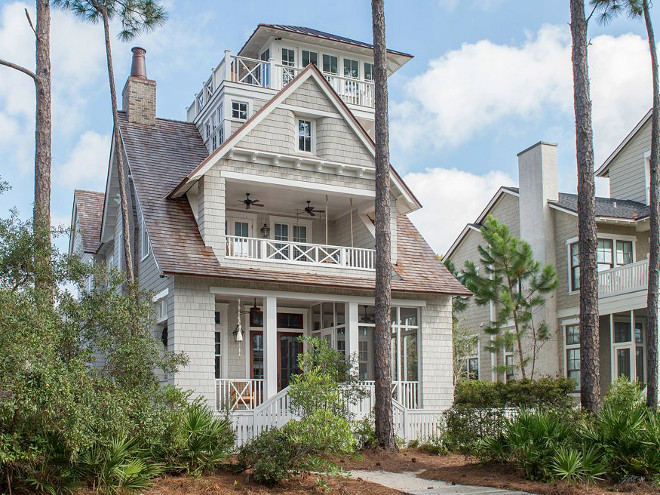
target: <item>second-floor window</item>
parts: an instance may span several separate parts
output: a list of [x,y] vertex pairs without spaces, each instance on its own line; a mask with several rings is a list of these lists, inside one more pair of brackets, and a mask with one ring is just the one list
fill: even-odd
[[571,291],[579,290],[580,267],[579,264],[579,250],[578,243],[571,243],[569,250],[570,281],[569,282]]
[[338,57],[325,54],[323,56],[323,72],[329,74],[338,74]]
[[[598,271],[602,271],[611,269],[617,266],[623,266],[634,262],[634,246],[632,240],[625,240],[609,238],[599,238],[597,246],[597,261]],[[570,291],[575,291],[579,290],[579,276],[580,272],[579,261],[579,250],[577,242],[572,242],[569,247],[569,270],[570,274],[569,287]]]
[[302,66],[305,67],[311,63],[312,64],[316,65],[318,68],[318,54],[319,53],[306,50],[302,50]]
[[308,120],[300,119],[298,121],[298,151],[312,152],[313,128],[312,121]]
[[364,64],[364,79],[367,81],[373,81],[374,79],[374,65],[370,63],[366,62]]
[[348,78],[357,79],[359,78],[359,62],[356,60],[346,59],[345,57],[344,62],[344,76]]
[[282,65],[291,67],[295,66],[295,57],[294,50],[285,48],[282,48]]
[[247,120],[248,114],[248,106],[247,102],[236,101],[232,101],[232,118],[242,120]]

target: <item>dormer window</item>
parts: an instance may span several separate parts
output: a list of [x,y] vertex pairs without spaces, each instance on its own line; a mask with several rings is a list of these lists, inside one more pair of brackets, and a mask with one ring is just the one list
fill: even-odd
[[298,150],[306,152],[312,152],[313,148],[313,140],[314,122],[310,120],[300,119],[298,121],[298,131],[299,141]]
[[248,106],[247,102],[236,101],[232,101],[232,118],[242,120],[247,120],[248,114]]

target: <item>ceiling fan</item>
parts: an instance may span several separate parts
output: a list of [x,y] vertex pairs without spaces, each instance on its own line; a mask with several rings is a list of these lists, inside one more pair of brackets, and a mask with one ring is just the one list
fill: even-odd
[[315,213],[323,213],[326,211],[324,210],[318,210],[314,207],[310,205],[311,201],[307,201],[307,205],[304,209],[306,213],[307,213],[311,216],[315,216]]
[[265,205],[260,203],[260,200],[256,199],[250,199],[250,193],[246,193],[246,199],[245,199],[238,202],[242,203],[246,206],[246,210],[253,206],[259,207],[263,207]]

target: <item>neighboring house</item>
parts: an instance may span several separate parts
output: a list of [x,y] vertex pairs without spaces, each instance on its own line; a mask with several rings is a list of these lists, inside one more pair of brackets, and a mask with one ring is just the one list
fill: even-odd
[[[610,177],[611,198],[596,198],[596,218],[598,233],[598,249],[599,289],[601,389],[604,394],[614,378],[623,376],[645,382],[647,378],[646,348],[647,292],[649,238],[648,175],[648,157],[650,153],[650,112],[643,119],[596,172],[599,177]],[[473,224],[467,225],[446,254],[459,270],[467,260],[479,261],[477,246],[484,243],[479,228],[488,214],[507,225],[513,234],[529,242],[538,261],[555,265],[558,277],[558,289],[547,298],[546,306],[536,319],[546,319],[553,336],[544,346],[537,362],[537,375],[565,375],[580,381],[579,313],[579,283],[577,195],[558,192],[556,145],[541,142],[518,154],[520,188],[502,186]],[[492,368],[516,365],[518,355],[506,351],[491,353],[485,349],[490,338],[481,329],[487,326],[494,313],[494,307],[478,306],[471,300],[468,310],[458,315],[460,325],[478,335],[478,346],[466,364],[477,371],[470,376],[493,381],[518,376],[513,369],[506,373],[496,373]]]
[[[360,378],[373,390],[374,368],[374,143],[372,139],[374,112],[372,45],[305,28],[260,24],[237,55],[227,52],[188,110],[188,123],[156,117],[156,81],[147,79],[143,50],[135,47],[132,70],[124,88],[120,127],[128,187],[135,271],[141,287],[152,291],[159,325],[153,332],[170,350],[187,353],[190,363],[168,381],[205,398],[216,411],[231,410],[241,441],[264,427],[277,425],[289,418],[287,388],[301,352],[300,335],[323,337],[338,351],[357,356]],[[393,363],[396,434],[411,439],[433,424],[433,412],[449,407],[453,399],[451,322],[451,298],[470,293],[447,271],[407,217],[421,205],[392,168]],[[105,193],[75,192],[71,251],[93,256],[95,262],[122,267],[122,216],[119,208],[116,163],[112,149]],[[387,57],[390,75],[412,56],[390,50]],[[373,396],[353,407],[370,412]]]

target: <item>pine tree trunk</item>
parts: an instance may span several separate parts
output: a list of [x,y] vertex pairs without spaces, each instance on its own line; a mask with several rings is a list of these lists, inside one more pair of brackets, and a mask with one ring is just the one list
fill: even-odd
[[44,290],[44,298],[53,301],[53,286],[51,260],[50,222],[51,168],[52,153],[51,149],[52,135],[51,100],[50,32],[50,6],[48,0],[37,0],[36,45],[36,75],[35,79],[36,101],[35,156],[35,178],[33,224],[37,250],[35,254],[36,282],[37,287]]
[[123,159],[123,149],[120,137],[118,118],[117,99],[114,76],[110,38],[109,21],[107,11],[95,3],[95,7],[101,12],[103,20],[109,81],[110,87],[113,122],[114,149],[115,163],[117,168],[119,185],[122,220],[124,260],[125,260],[127,278],[130,285],[134,280],[134,274],[133,259],[131,247],[130,218],[126,189],[125,173]]
[[643,11],[647,32],[652,64],[653,90],[653,105],[651,139],[650,174],[650,215],[649,268],[647,301],[648,315],[646,338],[647,342],[647,365],[648,369],[647,392],[647,406],[657,410],[658,402],[658,308],[660,233],[659,229],[660,211],[658,160],[658,156],[660,141],[660,95],[657,54],[654,37],[654,32],[650,15],[648,0],[643,0]]
[[595,195],[592,120],[588,68],[587,45],[587,22],[584,9],[584,0],[570,0],[575,121],[576,125],[576,145],[578,180],[578,214],[580,281],[580,342],[581,364],[581,401],[583,408],[593,413],[598,411],[600,403],[599,334],[599,324],[596,249],[597,251],[597,234],[595,218]]
[[375,357],[375,427],[376,435],[380,447],[389,451],[396,450],[393,429],[392,403],[391,348],[391,269],[390,194],[387,70],[385,31],[384,0],[372,0],[372,15],[374,44],[375,120],[375,146],[376,187],[375,210],[376,262],[375,333],[374,337]]

